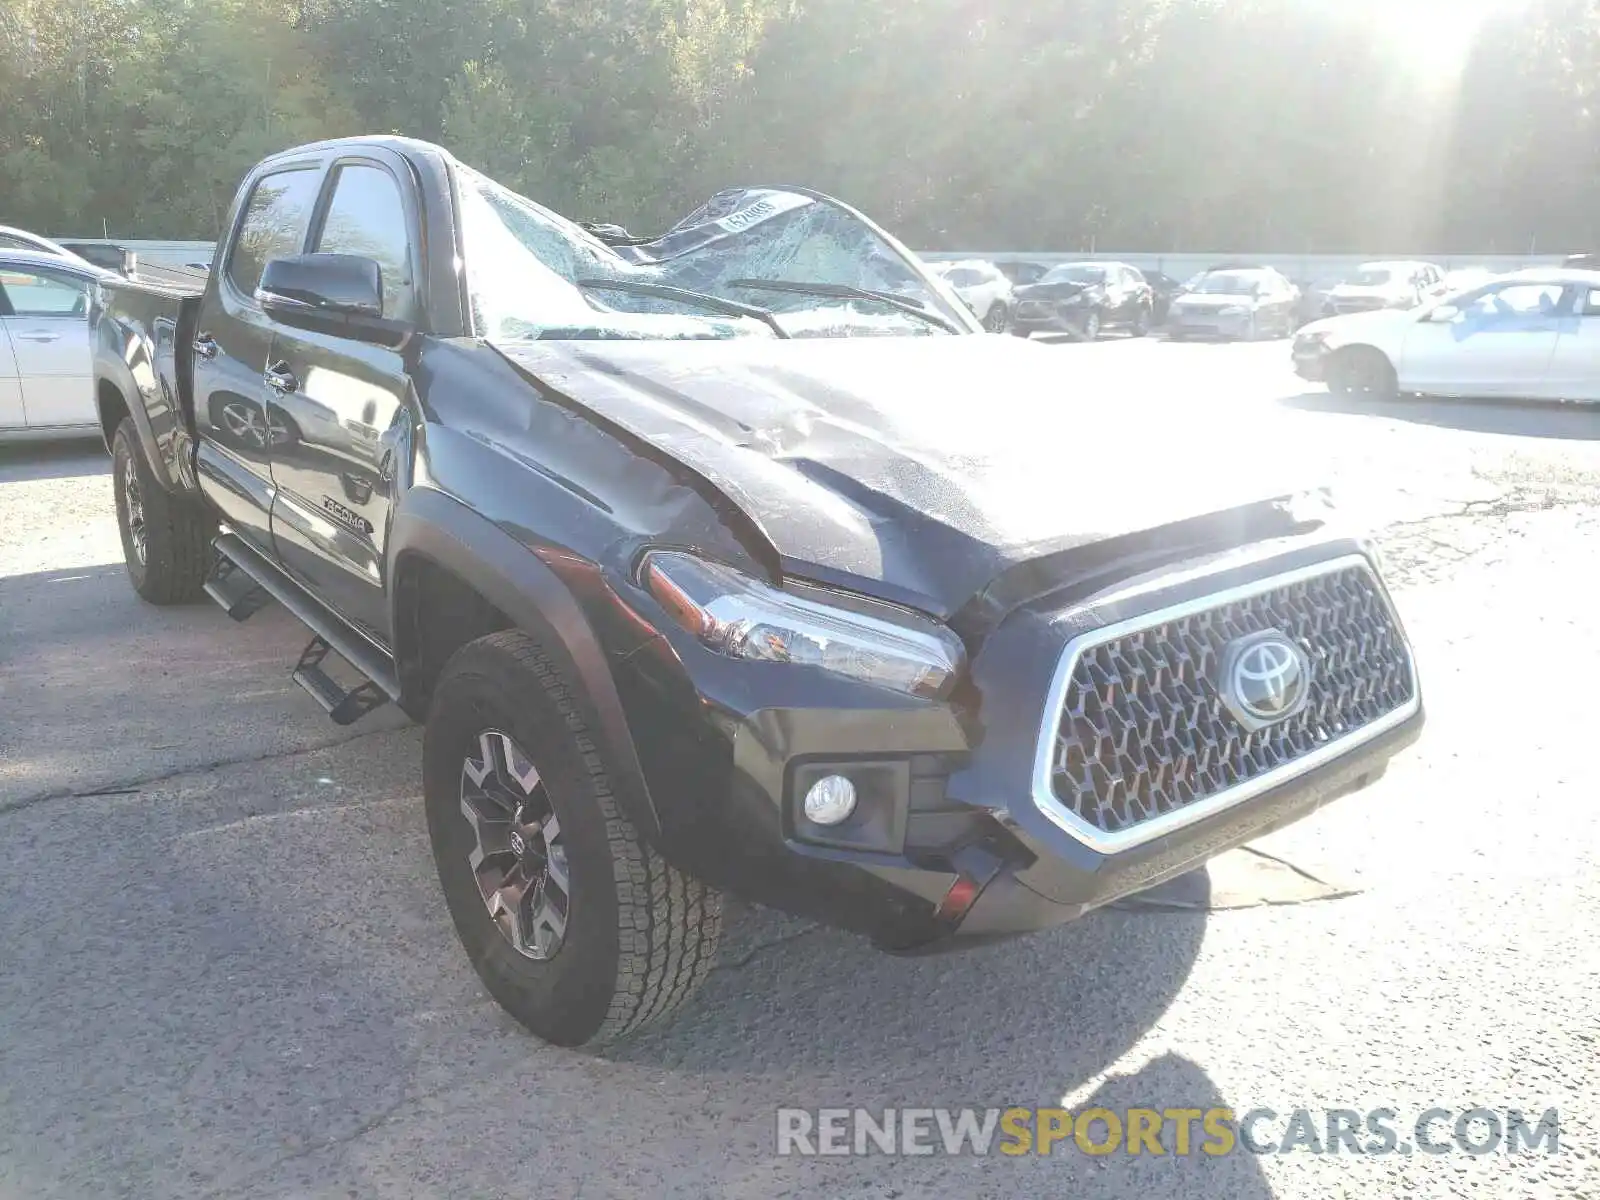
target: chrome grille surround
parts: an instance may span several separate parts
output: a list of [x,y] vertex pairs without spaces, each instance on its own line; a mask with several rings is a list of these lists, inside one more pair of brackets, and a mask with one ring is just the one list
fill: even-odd
[[[1125,850],[1200,821],[1326,764],[1408,720],[1421,706],[1414,659],[1398,617],[1368,558],[1352,554],[1270,576],[1086,632],[1067,644],[1058,662],[1043,715],[1034,771],[1033,802],[1045,817],[1076,839],[1104,853]],[[1313,667],[1313,697],[1302,713],[1251,734],[1233,719],[1212,679],[1217,659],[1231,640],[1275,627],[1306,649]],[[1119,693],[1114,669],[1120,655],[1136,685]]]

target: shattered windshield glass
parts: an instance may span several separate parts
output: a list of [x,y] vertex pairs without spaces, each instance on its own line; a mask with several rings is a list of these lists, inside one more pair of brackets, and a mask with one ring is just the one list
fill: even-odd
[[[616,228],[602,229],[604,238],[458,164],[465,269],[476,329],[489,340],[564,339],[717,339],[737,337],[788,337],[946,336],[952,323],[964,330],[971,327],[927,275],[859,216],[828,200],[784,189],[728,189],[657,238],[629,238]],[[888,297],[816,295],[737,285],[744,280],[847,287]],[[681,290],[675,296],[606,288],[605,281]],[[718,310],[718,302],[762,310],[772,318]],[[906,301],[930,314],[925,318],[902,307]]]

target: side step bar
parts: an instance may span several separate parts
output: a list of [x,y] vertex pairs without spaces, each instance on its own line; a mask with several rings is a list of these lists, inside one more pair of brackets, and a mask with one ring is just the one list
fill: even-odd
[[[348,725],[385,703],[401,699],[401,688],[392,659],[236,534],[224,532],[213,541],[216,554],[232,568],[214,572],[205,589],[236,621],[245,619],[270,600],[277,600],[314,634],[293,673],[294,681],[312,695],[337,724]],[[322,664],[330,651],[339,654],[366,680],[348,692],[323,670]]]
[[370,679],[347,691],[322,670],[321,664],[333,647],[319,634],[313,638],[304,651],[292,675],[293,680],[313,697],[335,723],[342,726],[349,725],[395,698],[387,695],[381,687]]
[[234,621],[243,622],[272,602],[273,597],[250,576],[218,551],[203,589]]

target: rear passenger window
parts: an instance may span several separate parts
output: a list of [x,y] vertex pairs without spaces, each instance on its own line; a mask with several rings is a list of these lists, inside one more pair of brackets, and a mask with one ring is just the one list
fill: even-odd
[[1587,317],[1600,316],[1600,289],[1586,291],[1581,315]]
[[86,315],[89,285],[84,281],[68,275],[13,268],[0,267],[0,315],[8,313],[23,317],[81,317]]
[[375,260],[381,267],[385,317],[410,317],[412,289],[409,225],[397,183],[387,171],[376,166],[349,164],[337,168],[331,200],[316,249],[320,252],[352,254]]
[[227,275],[233,286],[246,296],[253,296],[267,262],[273,259],[298,254],[303,246],[318,192],[319,171],[313,168],[281,172],[263,177],[256,185],[249,200],[245,219],[230,257]]

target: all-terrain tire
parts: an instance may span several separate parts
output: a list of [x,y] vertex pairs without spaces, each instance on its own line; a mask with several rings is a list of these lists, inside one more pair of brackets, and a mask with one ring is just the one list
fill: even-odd
[[[637,831],[614,794],[611,768],[590,735],[572,686],[533,638],[509,630],[468,643],[447,662],[434,689],[424,740],[425,806],[434,856],[445,899],[463,947],[490,994],[517,1020],[547,1042],[570,1047],[614,1041],[674,1012],[697,991],[715,965],[721,926],[721,894],[669,865]],[[486,730],[505,733],[522,749],[538,773],[544,799],[559,821],[569,879],[570,906],[560,948],[539,961],[519,950],[490,915],[469,855],[479,844],[461,805],[464,765]]]
[[166,491],[155,478],[141,446],[132,417],[124,419],[113,437],[113,483],[119,528],[129,577],[137,594],[149,603],[162,606],[193,603],[200,600],[212,557],[211,543],[216,533],[216,519],[195,501]]

